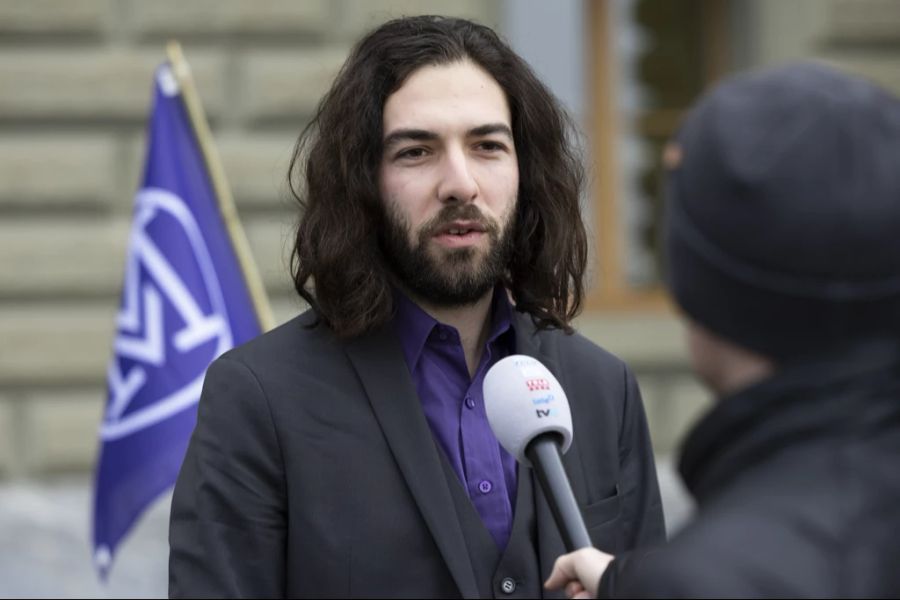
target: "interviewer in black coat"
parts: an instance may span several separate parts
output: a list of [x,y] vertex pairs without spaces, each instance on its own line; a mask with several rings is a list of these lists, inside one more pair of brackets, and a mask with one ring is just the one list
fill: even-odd
[[669,168],[667,247],[671,291],[688,320],[690,354],[695,370],[720,399],[692,431],[681,449],[680,472],[700,507],[696,519],[668,543],[654,551],[611,556],[590,548],[560,558],[547,584],[578,597],[900,597],[900,101],[867,82],[816,64],[798,64],[735,78],[717,88],[694,108],[667,154]]

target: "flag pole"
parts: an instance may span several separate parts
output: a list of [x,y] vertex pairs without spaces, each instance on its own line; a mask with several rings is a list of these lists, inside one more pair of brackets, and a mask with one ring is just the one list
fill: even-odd
[[275,323],[271,308],[245,234],[241,226],[225,173],[192,78],[190,68],[184,56],[179,42],[172,40],[167,43],[167,53],[169,62],[180,89],[182,98],[206,165],[222,217],[230,238],[252,300],[261,330],[266,331],[272,329]]

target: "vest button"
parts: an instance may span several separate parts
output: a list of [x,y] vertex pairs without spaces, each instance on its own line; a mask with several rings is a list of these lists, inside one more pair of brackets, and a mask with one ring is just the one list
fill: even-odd
[[506,577],[501,581],[500,586],[502,591],[506,594],[511,594],[515,591],[516,587],[516,583],[511,577]]

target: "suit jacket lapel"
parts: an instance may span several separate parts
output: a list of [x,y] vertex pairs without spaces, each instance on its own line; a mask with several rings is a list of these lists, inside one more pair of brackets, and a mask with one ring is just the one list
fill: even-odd
[[463,597],[474,598],[479,595],[475,577],[466,545],[434,439],[425,418],[398,341],[389,327],[358,338],[347,343],[346,351],[360,378],[395,459],[450,571]]
[[546,353],[543,347],[541,338],[537,334],[537,330],[529,315],[514,311],[513,318],[516,340],[516,353],[532,357],[537,359],[543,364],[559,379],[560,373],[555,358]]

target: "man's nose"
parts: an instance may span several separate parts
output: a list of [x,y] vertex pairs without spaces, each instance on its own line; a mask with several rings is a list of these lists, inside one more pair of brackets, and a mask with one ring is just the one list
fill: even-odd
[[438,190],[438,197],[441,202],[451,202],[468,203],[473,201],[477,198],[479,191],[478,183],[473,175],[469,159],[462,149],[453,149],[445,155],[442,167],[442,175]]

